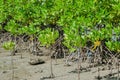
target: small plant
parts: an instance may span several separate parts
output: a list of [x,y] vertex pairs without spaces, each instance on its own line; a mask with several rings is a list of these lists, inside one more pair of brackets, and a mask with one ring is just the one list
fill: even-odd
[[[9,50],[13,52],[15,45],[15,43],[11,41],[9,41],[4,43],[3,42],[3,47],[5,50]],[[14,64],[13,59],[13,55],[11,55],[11,63],[12,75],[12,80],[14,80]],[[12,54],[12,53],[11,52],[11,54]]]
[[50,60],[51,58],[50,65],[50,77],[48,78],[54,78],[55,77],[53,73],[52,60],[51,56],[52,54],[52,50],[55,50],[53,49],[55,41],[58,37],[58,32],[53,29],[53,30],[49,28],[46,29],[42,31],[40,31],[39,40],[41,44],[39,45],[45,46],[50,49]]
[[6,50],[13,50],[15,46],[15,43],[11,41],[10,41],[3,43],[2,47]]

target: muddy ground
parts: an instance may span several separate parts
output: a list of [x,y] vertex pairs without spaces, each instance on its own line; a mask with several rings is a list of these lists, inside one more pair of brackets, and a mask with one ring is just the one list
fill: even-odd
[[[65,62],[64,59],[58,59],[57,61],[57,65],[56,66],[56,62],[54,59],[53,62],[53,70],[55,77],[56,78],[51,79],[47,79],[44,77],[49,77],[50,75],[50,58],[48,56],[44,56],[38,57],[32,56],[32,58],[39,58],[45,61],[45,63],[43,64],[35,65],[31,65],[28,63],[30,60],[30,56],[28,52],[23,52],[25,53],[21,53],[23,54],[23,58],[21,60],[20,53],[17,53],[17,55],[13,57],[14,61],[14,80],[78,80],[78,75],[76,71],[75,71],[77,68],[77,62],[71,63],[71,66],[65,66]],[[10,52],[8,51],[3,50],[5,49],[0,48],[0,80],[12,80],[11,75],[12,77],[11,63],[11,59]],[[83,80],[98,80],[94,77],[98,75],[98,69],[96,66],[95,68],[91,68],[91,70],[88,69],[88,71],[81,71],[80,75],[80,79]],[[100,80],[118,80],[116,76],[118,76],[116,68],[115,70],[114,68],[112,74],[116,73],[115,74],[112,78],[113,79],[107,78],[105,78],[110,72],[110,70],[103,70],[102,72],[102,68],[104,67],[100,67],[101,71],[100,72],[100,76],[104,77]],[[82,62],[82,67],[87,67],[88,65],[89,64],[83,63]],[[43,79],[44,78],[46,79]]]

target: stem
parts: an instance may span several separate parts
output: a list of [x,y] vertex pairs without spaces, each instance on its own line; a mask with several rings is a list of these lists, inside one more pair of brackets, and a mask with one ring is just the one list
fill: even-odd
[[113,64],[112,62],[111,69],[111,76],[113,72]]
[[80,64],[78,59],[78,80],[80,80]]
[[22,53],[21,51],[21,60],[23,58]]
[[11,55],[11,63],[12,75],[12,80],[14,80],[14,64],[13,59],[13,55]]
[[[21,60],[23,58],[22,53],[23,52],[20,52],[21,56]],[[22,46],[20,44],[21,49],[22,51]],[[21,40],[21,41],[23,45],[23,40]]]
[[52,61],[52,57],[51,59],[52,54],[52,50],[50,50],[50,72],[51,70],[50,78],[54,78],[53,70]]
[[57,66],[57,51],[55,54],[55,60]]
[[[21,60],[23,58],[22,53],[23,52],[19,52],[21,53]],[[21,49],[22,51],[22,46],[20,44]],[[21,41],[23,45],[23,41],[21,39]]]
[[78,49],[78,80],[80,80],[80,68],[81,64],[80,59],[80,49]]
[[63,50],[64,54],[64,60],[66,60],[66,53],[64,49],[63,48],[64,52]]
[[32,36],[32,53],[34,50],[34,38],[33,40],[34,36]]
[[118,79],[116,80],[119,80],[119,60],[117,60],[118,64]]
[[98,80],[100,77],[100,68],[98,66]]

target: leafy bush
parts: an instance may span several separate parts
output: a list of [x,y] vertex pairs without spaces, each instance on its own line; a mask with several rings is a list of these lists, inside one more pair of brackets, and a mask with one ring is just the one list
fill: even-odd
[[[118,0],[88,0],[62,0],[36,0],[24,1],[14,0],[14,2],[12,1],[6,1],[2,0],[0,4],[0,21],[2,28],[6,30],[12,34],[16,35],[23,34],[34,35],[38,35],[38,33],[40,33],[39,40],[40,41],[42,45],[47,45],[47,42],[49,45],[55,42],[54,40],[58,37],[58,32],[49,29],[41,30],[41,27],[46,25],[53,24],[60,26],[61,26],[64,31],[64,40],[63,44],[69,48],[70,52],[74,51],[76,48],[77,47],[83,47],[86,45],[86,41],[90,39],[93,43],[97,41],[101,41],[101,40],[105,39],[111,43],[112,44],[113,44],[111,40],[114,31],[116,34],[117,39],[118,37],[120,28],[120,9],[119,11],[120,5],[120,1]],[[90,29],[90,33],[86,33],[86,30]],[[47,39],[52,39],[50,40]],[[49,37],[48,35],[49,33]]]

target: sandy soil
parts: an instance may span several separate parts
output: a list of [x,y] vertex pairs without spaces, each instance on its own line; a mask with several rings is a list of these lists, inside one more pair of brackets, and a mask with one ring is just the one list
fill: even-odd
[[[50,61],[49,57],[45,56],[41,57],[39,57],[40,58],[46,61],[45,62],[44,64],[35,65],[31,65],[28,63],[30,60],[30,58],[29,53],[25,53],[27,52],[21,54],[23,54],[23,59],[20,58],[20,53],[17,53],[17,55],[13,57],[14,61],[14,80],[78,80],[78,75],[75,71],[75,70],[77,67],[76,61],[74,64],[73,62],[71,66],[65,66],[64,59],[58,59],[57,62],[57,66],[55,60],[53,60],[53,70],[55,77],[56,78],[50,79],[42,79],[45,77],[49,77],[50,75]],[[10,52],[8,51],[3,50],[5,49],[0,48],[0,80],[12,80],[11,78],[12,74],[11,65],[11,59]],[[97,70],[99,69],[96,66],[95,68],[91,68],[91,71],[86,72],[84,71],[81,72],[80,77],[81,80],[98,80],[94,78],[96,77],[95,76],[99,75],[98,74]],[[110,72],[110,70],[106,70],[104,71],[100,71],[100,74],[102,77],[109,74]],[[112,79],[103,78],[103,79],[100,80],[118,80],[116,79]],[[88,64],[82,63],[83,68],[84,67],[88,66]],[[114,69],[113,68],[113,73],[115,73],[118,71]],[[38,57],[32,56],[34,58],[38,58]],[[118,75],[117,74],[115,75],[114,76],[114,77]],[[101,66],[100,68],[102,68]]]

